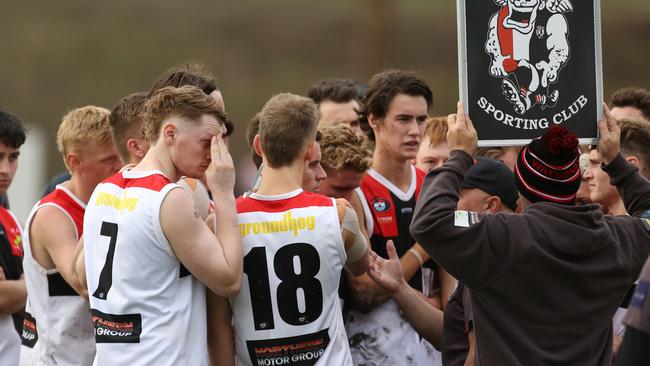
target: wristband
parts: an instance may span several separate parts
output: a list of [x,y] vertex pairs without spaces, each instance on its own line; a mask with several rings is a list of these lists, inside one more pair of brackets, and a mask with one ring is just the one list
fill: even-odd
[[424,261],[421,255],[415,249],[411,248],[409,250],[410,254],[411,253],[415,256],[419,263],[420,267],[422,267],[424,263]]

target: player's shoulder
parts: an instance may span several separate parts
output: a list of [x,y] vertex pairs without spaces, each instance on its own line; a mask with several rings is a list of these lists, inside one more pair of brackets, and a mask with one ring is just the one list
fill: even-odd
[[288,210],[312,207],[330,207],[334,206],[334,202],[332,198],[316,193],[303,191],[299,193],[286,198],[269,200],[258,197],[254,194],[247,197],[240,197],[236,200],[237,210],[238,213],[258,212],[283,212]]
[[122,189],[131,188],[143,188],[158,192],[168,185],[173,183],[167,177],[162,174],[153,172],[145,172],[123,171],[124,172],[119,172],[105,179],[101,184],[108,184],[116,186]]
[[58,236],[70,230],[72,233],[75,229],[75,225],[70,213],[68,212],[62,207],[52,204],[47,204],[38,208],[34,213],[29,225],[33,234],[34,231],[38,232],[51,233],[56,232]]

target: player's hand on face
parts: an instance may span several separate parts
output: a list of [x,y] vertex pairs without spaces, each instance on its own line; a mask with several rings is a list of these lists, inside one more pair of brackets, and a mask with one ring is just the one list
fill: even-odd
[[473,155],[477,147],[477,140],[478,142],[477,133],[472,122],[467,114],[465,114],[464,107],[462,102],[458,102],[458,109],[456,114],[450,114],[447,119],[448,127],[447,139],[450,150],[462,150],[466,152],[470,155]]
[[211,162],[206,171],[206,178],[208,186],[213,193],[219,192],[233,194],[235,181],[235,171],[232,158],[221,135],[221,129],[217,132],[216,130],[211,142]]
[[4,273],[4,269],[3,271],[2,267],[0,267],[0,281],[2,281],[6,280],[5,274]]
[[368,271],[368,275],[385,291],[389,293],[393,293],[399,290],[401,286],[405,283],[402,270],[397,253],[392,240],[389,240],[386,245],[389,259],[387,260],[379,256],[378,254],[371,250],[369,251],[370,257],[370,261]]
[[621,132],[616,120],[612,115],[608,107],[604,104],[604,118],[598,124],[599,132],[600,136],[598,144],[598,151],[604,163],[609,164],[616,156],[620,150],[620,136]]

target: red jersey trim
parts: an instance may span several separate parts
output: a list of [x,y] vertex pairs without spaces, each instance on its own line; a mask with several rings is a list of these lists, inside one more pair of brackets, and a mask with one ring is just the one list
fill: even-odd
[[237,213],[260,212],[272,212],[270,213],[284,212],[293,209],[318,206],[319,207],[333,207],[333,199],[322,195],[310,192],[303,192],[298,195],[291,198],[276,200],[259,200],[252,197],[244,198],[240,196],[237,200]]
[[11,251],[13,256],[19,257],[23,257],[23,245],[21,231],[20,227],[13,215],[9,211],[2,207],[0,207],[0,223],[3,227],[8,241],[11,247]]
[[[398,236],[397,215],[392,197],[390,189],[385,185],[370,175],[366,174],[362,181],[361,190],[370,209],[372,215],[373,225],[373,231],[371,235],[380,235],[387,238]],[[426,173],[415,167],[415,199],[418,199],[422,184]]]
[[120,172],[103,181],[103,183],[113,184],[123,189],[130,188],[143,188],[159,192],[168,184],[173,183],[168,178],[163,175],[158,173],[142,177],[132,178],[125,178]]
[[61,209],[72,219],[77,231],[78,237],[81,237],[83,233],[83,219],[85,211],[85,207],[83,207],[77,202],[78,198],[72,196],[65,190],[58,187],[53,191],[38,202],[39,207],[48,204],[53,204]]

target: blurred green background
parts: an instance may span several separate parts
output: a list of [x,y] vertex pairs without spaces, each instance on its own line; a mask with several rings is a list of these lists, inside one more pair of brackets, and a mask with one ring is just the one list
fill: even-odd
[[[227,110],[237,123],[231,149],[237,158],[248,153],[244,133],[248,121],[272,94],[284,91],[305,94],[312,83],[322,78],[349,77],[365,82],[376,71],[389,67],[419,70],[435,92],[432,115],[447,114],[454,109],[457,93],[456,3],[449,0],[342,0],[317,1],[293,0],[257,1],[253,0],[223,1],[194,0],[182,1],[152,0],[122,0],[102,1],[62,0],[50,2],[7,2],[3,4],[0,37],[3,52],[0,58],[0,105],[30,124],[44,128],[47,143],[44,147],[47,158],[45,177],[65,169],[55,146],[55,132],[61,117],[68,109],[89,104],[111,107],[119,98],[134,91],[147,90],[154,79],[167,68],[186,60],[203,61],[217,77],[224,96]],[[634,85],[648,88],[650,84],[649,61],[650,5],[649,0],[602,0],[605,96],[620,87]],[[21,165],[20,170],[34,168]]]

